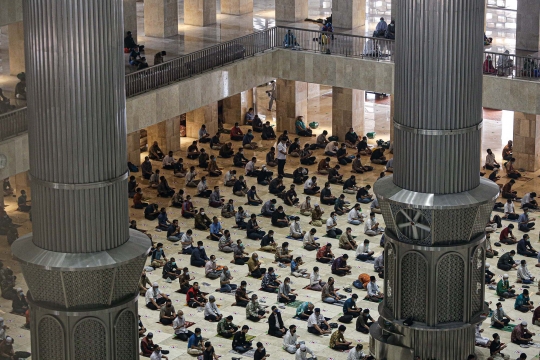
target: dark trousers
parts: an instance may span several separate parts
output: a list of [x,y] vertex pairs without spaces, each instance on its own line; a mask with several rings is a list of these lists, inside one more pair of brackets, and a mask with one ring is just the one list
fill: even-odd
[[318,192],[320,191],[320,187],[317,186],[312,189],[304,189],[304,193],[308,195],[314,195]]
[[257,230],[252,232],[247,235],[248,237],[249,238],[253,240],[259,240],[263,238],[265,235],[267,233],[261,230]]
[[286,298],[281,297],[279,298],[279,302],[282,303],[288,303],[292,302],[296,300],[296,296],[294,295],[288,295],[289,300],[284,299]]
[[232,135],[230,136],[231,140],[236,141],[241,141],[243,140],[243,136],[241,135],[234,136]]
[[341,229],[334,228],[336,229],[332,229],[328,231],[327,230],[327,235],[333,238],[335,238],[343,233]]
[[[166,301],[166,299],[164,298],[157,298],[159,299],[155,300],[156,304],[159,306],[163,305]],[[151,309],[152,310],[156,310],[158,309],[152,302],[146,304],[147,308]]]
[[286,159],[277,159],[278,165],[278,175],[284,175],[284,168],[286,163]]
[[516,340],[514,343],[521,345],[522,344],[529,344],[531,341],[532,336],[529,334],[524,334],[523,337],[526,340]]
[[205,261],[203,260],[201,260],[191,259],[190,263],[192,266],[199,267],[203,267],[205,265]]
[[[255,317],[250,315],[246,318],[248,319],[255,322],[259,322],[261,319],[259,317]],[[261,310],[259,312],[258,310],[258,315],[264,315],[265,313],[265,311]]]
[[247,257],[243,257],[241,258],[235,258],[235,264],[238,265],[243,265],[250,259]]
[[334,270],[336,271],[332,271],[332,274],[339,276],[344,276],[348,273],[344,270]]
[[160,318],[160,322],[164,325],[171,325],[173,321],[172,319],[164,318]]
[[504,325],[500,324],[496,322],[492,325],[492,326],[496,328],[501,329],[508,325],[510,320],[508,319],[502,319],[504,320],[500,320],[502,321]]
[[363,261],[373,260],[375,259],[371,256],[367,254],[363,253],[364,254],[359,254],[357,257],[358,260]]
[[518,230],[525,232],[529,232],[535,225],[535,223],[528,223],[525,225],[520,224],[518,228],[520,229]]
[[188,330],[188,332],[186,333],[181,333],[176,335],[176,338],[182,341],[188,341],[188,340],[193,334],[193,332]]
[[[321,334],[316,328],[312,327],[308,327],[308,332],[317,335],[321,335]],[[327,328],[326,324],[322,324],[318,326],[323,330],[328,330],[328,326]]]
[[311,245],[307,244],[309,245],[305,245],[304,248],[306,250],[311,251],[319,249],[315,246]]
[[347,350],[351,347],[349,345],[341,344],[337,345],[335,345],[333,349],[335,350],[342,351]]
[[259,268],[251,273],[251,276],[255,278],[261,278],[266,272],[266,268]]
[[488,170],[494,170],[495,168],[499,169],[500,167],[500,165],[494,165],[496,166],[487,165],[486,163],[485,168]]
[[301,164],[306,165],[313,165],[315,163],[316,159],[316,157],[312,156],[313,157],[304,158],[306,159],[301,159]]
[[273,194],[278,194],[282,193],[285,189],[285,186],[281,185],[283,186],[280,186],[276,189],[274,189],[270,190],[270,193]]
[[338,160],[341,165],[347,165],[347,164],[352,162],[352,160],[350,158],[344,157]]
[[247,306],[248,302],[248,301],[243,300],[239,300],[237,301],[236,302],[236,306],[243,307],[245,308]]
[[328,263],[332,261],[330,258],[319,258],[321,259],[316,259],[316,261],[323,263]]

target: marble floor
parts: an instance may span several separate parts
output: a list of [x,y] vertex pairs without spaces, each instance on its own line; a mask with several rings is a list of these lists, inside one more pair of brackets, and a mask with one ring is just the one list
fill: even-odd
[[[178,254],[179,246],[166,240],[166,234],[155,230],[156,222],[145,220],[142,211],[130,208],[130,218],[137,220],[139,228],[148,231],[156,242],[164,242],[166,256],[175,257],[179,267],[188,266],[196,281],[209,284],[201,289],[215,296],[223,314],[234,316],[234,324],[250,326],[249,334],[256,336],[255,341],[262,341],[273,359],[291,359],[294,357],[281,349],[281,340],[266,336],[267,322],[254,323],[246,320],[244,308],[230,306],[234,301],[233,296],[216,292],[218,281],[205,278],[203,269],[189,266],[189,256]],[[216,336],[216,324],[205,321],[201,312],[186,307],[184,295],[176,293],[177,283],[168,283],[161,278],[161,270],[149,273],[150,279],[159,283],[162,290],[171,296],[176,310],[183,309],[187,320],[195,322],[203,331],[203,336],[210,339],[220,355],[230,359],[230,341]],[[173,328],[158,323],[158,312],[147,309],[144,305],[144,299],[140,297],[139,308],[145,328],[154,333],[154,341],[170,351],[169,359],[182,359],[186,353],[186,344],[173,339]],[[507,112],[484,110],[483,153],[489,146],[499,158],[502,147],[507,140],[506,134],[511,134],[512,114]],[[228,265],[234,277],[234,283],[238,284],[243,280],[248,281],[248,289],[255,292],[270,306],[276,302],[275,296],[256,291],[260,286],[259,281],[247,276],[247,267],[229,264],[233,256],[218,251],[217,243],[206,239],[207,233],[194,229],[194,240],[203,240],[208,254],[215,254],[220,265]],[[375,99],[374,94],[367,94],[365,105],[365,131],[377,131],[377,138],[388,140],[389,112],[389,98]],[[305,322],[293,319],[294,308],[286,307],[282,312],[285,325],[296,324],[301,337],[320,359],[344,359],[347,354],[341,354],[328,348],[328,338],[315,336],[307,332]],[[325,129],[331,130],[331,88],[321,87],[321,96],[309,100],[307,120],[320,122],[320,127],[314,132],[318,134]],[[10,302],[0,298],[0,315],[4,317],[9,327],[8,334],[15,338],[15,348],[27,351],[30,347],[30,332],[22,328],[25,318],[10,314]],[[299,300],[312,302],[323,309],[324,315],[336,323],[342,308],[335,306],[323,306],[318,293],[303,289],[310,281],[302,278],[292,278]],[[169,200],[157,197],[155,190],[148,188],[148,182],[136,175],[146,198],[162,207],[167,207],[169,219],[179,219],[182,232],[193,227],[193,222],[181,217],[179,209],[169,207]],[[31,231],[31,223],[27,214],[16,211],[16,197],[5,197],[6,210],[19,227],[19,234],[23,235]],[[306,264],[302,267],[310,270],[315,266],[319,266],[323,278],[330,276],[330,267],[314,261],[315,254],[301,249],[301,241],[288,240],[294,254],[302,256]],[[351,275],[336,278],[337,288],[349,285],[362,273],[373,274],[373,265],[351,260],[353,270]],[[27,289],[18,264],[11,257],[9,248],[4,237],[0,237],[0,260],[12,268],[19,277],[17,286]],[[245,233],[232,228],[235,222],[231,219],[221,219],[224,228],[231,230],[233,240],[242,239],[249,254],[258,250],[260,243],[246,238]],[[520,194],[538,189],[540,171],[536,173],[526,173],[524,181],[518,181],[515,188]],[[265,87],[259,87],[257,93],[259,114],[269,120],[275,118],[275,112],[266,111]],[[244,205],[245,200],[231,194],[231,188],[220,186],[225,199],[233,198],[237,207],[243,205],[250,214],[261,212],[259,207]],[[282,279],[289,275],[289,270],[273,264],[273,254],[258,251],[265,268],[273,266]],[[172,177],[171,171],[162,170],[172,187],[185,190],[187,194],[195,195],[194,189],[185,187],[183,178]],[[345,336],[348,340],[368,345],[368,336],[355,331],[354,324],[349,324]],[[374,165],[375,171],[357,176],[358,184],[373,184],[384,166]],[[505,310],[516,322],[522,319],[531,322],[532,314],[523,314],[513,310],[512,301],[506,301],[503,305]],[[261,148],[254,151],[246,150],[246,157],[255,156],[262,160],[269,148],[274,145],[272,141],[261,141]],[[507,353],[514,359],[522,351],[531,357],[539,353],[537,348],[522,349],[510,343]],[[214,215],[220,217],[220,211],[209,207],[206,199],[194,197],[194,207],[204,207],[210,218]],[[187,146],[193,139],[181,138],[181,151],[175,153],[175,157],[184,157],[186,165],[197,164],[185,158]],[[357,306],[369,309],[374,318],[378,317],[376,304],[360,300]],[[288,234],[288,229],[275,229],[275,240],[281,244]],[[286,171],[290,173],[300,164],[298,159],[288,158]],[[273,198],[264,186],[258,186],[259,196],[264,200]],[[353,227],[353,233],[361,242],[365,237],[362,226]],[[491,309],[497,301],[494,291],[486,288],[486,299],[492,302]],[[259,221],[265,232],[272,228],[269,219],[258,217]],[[489,337],[494,333],[487,319],[482,326],[485,335]],[[285,206],[286,215],[299,215],[299,208]],[[231,160],[220,159],[219,164],[226,172],[231,166]],[[208,186],[223,185],[222,178],[209,178]],[[529,269],[536,275],[540,275],[539,268],[534,267],[535,259],[529,259]],[[372,238],[372,247],[378,255],[381,251],[378,238]],[[501,278],[502,272],[496,268],[496,259],[490,259],[491,269]],[[487,349],[476,347],[480,359],[487,359]],[[310,230],[309,219],[302,216],[301,225],[304,230]],[[538,229],[531,232],[532,243],[537,247]],[[342,230],[348,226],[344,216],[337,221]],[[509,342],[510,333],[499,332],[503,342]],[[341,187],[333,184],[332,189],[334,194],[341,195]],[[354,259],[354,252],[335,249],[334,254],[348,253]],[[341,170],[347,178],[350,174],[350,167],[346,166]],[[509,245],[498,249],[501,254],[511,249]],[[322,206],[327,215],[332,211],[331,206]],[[355,203],[354,195],[345,195],[348,201]],[[308,167],[311,174],[316,174],[316,165]],[[510,272],[510,278],[513,283],[516,279],[515,272]],[[364,292],[354,289],[361,299],[365,296]],[[329,241],[336,245],[337,241],[321,238],[322,243]],[[316,150],[316,157],[321,158],[323,150]],[[255,185],[254,178],[248,178],[248,185]],[[531,325],[532,330],[540,333],[540,327]],[[12,183],[17,189],[21,188],[13,177]],[[155,169],[162,167],[158,162],[153,162]],[[368,206],[362,205],[363,213],[368,212]],[[323,228],[317,228],[318,235],[323,235]],[[324,183],[325,177],[319,176],[319,183]],[[532,300],[538,301],[538,295],[531,295]],[[291,183],[291,179],[285,179],[286,187]],[[537,289],[533,285],[530,292],[535,293]],[[210,153],[217,153],[203,145]],[[380,214],[377,219],[384,224]],[[521,237],[521,233],[516,231],[516,236]],[[141,159],[147,154],[141,152]],[[370,159],[364,158],[364,162],[368,163]],[[495,233],[491,239],[499,237]],[[299,194],[302,201],[305,195]],[[500,183],[508,181],[503,178]]]

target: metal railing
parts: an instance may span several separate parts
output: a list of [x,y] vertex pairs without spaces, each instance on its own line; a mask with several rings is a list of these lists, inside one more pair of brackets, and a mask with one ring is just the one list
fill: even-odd
[[529,56],[521,56],[503,53],[485,52],[484,54],[483,73],[487,75],[493,75],[518,79],[529,80],[540,80],[540,59]]
[[[248,35],[179,57],[149,68],[126,75],[125,81],[126,91],[126,97],[132,97],[203,73],[224,65],[256,55],[275,48],[287,48],[293,51],[304,51],[381,61],[392,62],[395,48],[395,40],[337,33],[330,33],[321,31],[278,26]],[[538,69],[540,59],[515,55],[485,52],[484,74],[490,74],[528,80],[538,80],[540,73]],[[0,141],[27,131],[26,107],[18,110],[0,115]],[[489,61],[491,56],[491,66]]]
[[27,108],[25,107],[6,113],[0,115],[0,142],[11,137],[16,136],[27,131],[28,130],[27,115]]

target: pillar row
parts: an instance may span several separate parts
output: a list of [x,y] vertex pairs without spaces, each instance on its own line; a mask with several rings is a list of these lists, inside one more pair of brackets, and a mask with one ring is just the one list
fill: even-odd
[[195,110],[191,111],[186,114],[186,135],[193,138],[198,139],[198,131],[204,123],[209,134],[214,135],[218,132],[218,109],[217,102],[212,104],[204,106]]
[[9,52],[10,74],[15,75],[25,71],[24,31],[23,21],[19,21],[8,25],[9,48]]
[[333,0],[332,5],[332,25],[337,28],[352,29],[365,26],[366,14],[366,0]]
[[514,144],[513,151],[513,155],[516,160],[515,168],[522,168],[528,171],[533,172],[540,169],[540,116],[533,114],[527,114],[520,112],[514,112],[514,131],[513,140]]
[[145,0],[144,5],[144,23],[145,35],[151,37],[170,37],[178,34],[178,0]]
[[345,136],[351,126],[360,137],[364,134],[364,109],[365,91],[338,87],[332,87],[332,135],[338,136],[341,142],[345,140]]
[[394,94],[390,95],[390,120],[389,118],[390,124],[389,123],[390,129],[390,141],[392,145],[394,141],[394,108],[395,110],[394,101]]
[[216,23],[216,0],[184,0],[184,23],[187,25],[199,26],[202,27],[214,24]]
[[308,16],[308,0],[275,0],[275,17],[276,21],[289,22],[295,22],[304,21]]
[[308,88],[308,83],[290,80],[277,79],[276,94],[276,119],[277,131],[280,132],[287,130],[294,133],[295,131],[295,121],[298,116],[304,116],[304,120],[307,124],[307,110]]
[[127,31],[131,31],[132,35],[137,43],[137,4],[136,0],[123,0],[124,20],[124,37]]
[[253,0],[221,0],[221,14],[238,15],[247,14],[253,12]]
[[151,145],[156,140],[163,152],[174,151],[180,151],[180,116],[170,119],[166,120],[154,125],[147,127],[147,134],[148,144]]

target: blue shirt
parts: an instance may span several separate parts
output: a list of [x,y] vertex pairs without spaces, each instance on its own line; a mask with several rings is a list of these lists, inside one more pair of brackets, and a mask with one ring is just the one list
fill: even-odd
[[301,314],[307,310],[308,310],[308,308],[309,302],[304,302],[299,306],[298,307],[296,311],[296,315],[300,315]]
[[219,221],[217,224],[213,222],[212,223],[210,226],[210,232],[213,234],[217,234],[221,232],[222,228],[221,224]]
[[202,341],[202,336],[196,336],[194,333],[188,340],[188,349],[191,349],[193,345],[194,346],[199,346]]
[[296,271],[297,267],[297,265],[295,261],[293,259],[291,262],[291,273]]
[[[295,124],[295,126],[296,134],[297,134],[302,130],[306,130],[306,127],[303,121],[297,120]],[[301,130],[297,128],[300,127],[301,129]]]
[[520,294],[516,299],[514,307],[516,309],[524,305],[525,303],[525,302],[529,301],[529,298],[524,296],[524,294]]
[[527,222],[529,219],[528,220],[528,215],[526,213],[523,213],[519,216],[518,221],[518,222],[521,226],[521,223]]
[[158,222],[161,226],[161,224],[165,224],[165,226],[168,219],[167,214],[165,213],[160,213],[158,216]]
[[343,309],[343,313],[346,315],[348,312],[349,307],[351,309],[357,308],[356,307],[355,302],[354,302],[352,297],[348,299],[344,302]]
[[157,249],[153,252],[152,256],[152,260],[159,260],[163,257],[165,257],[165,255],[163,249]]
[[243,145],[249,144],[251,143],[253,138],[254,138],[254,135],[249,133],[246,133],[243,138]]

